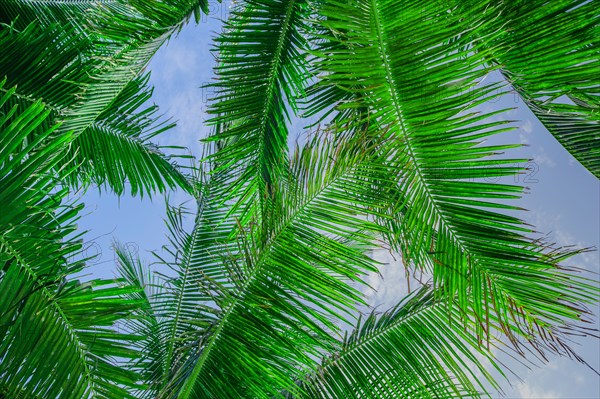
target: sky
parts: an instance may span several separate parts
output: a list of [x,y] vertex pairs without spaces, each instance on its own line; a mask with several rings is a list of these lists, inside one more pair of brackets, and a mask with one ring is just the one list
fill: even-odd
[[[559,245],[574,245],[578,247],[600,247],[600,182],[588,172],[561,147],[514,94],[509,93],[490,106],[515,107],[509,114],[510,119],[519,120],[519,129],[503,134],[498,140],[523,143],[527,145],[507,155],[512,157],[533,159],[527,166],[531,169],[528,174],[511,177],[515,183],[524,183],[530,190],[519,204],[529,210],[523,217]],[[209,51],[212,39],[220,29],[219,19],[226,18],[229,3],[225,0],[222,5],[211,0],[210,17],[204,16],[200,24],[188,24],[180,34],[159,51],[150,64],[151,82],[155,87],[153,101],[159,105],[162,112],[178,121],[178,126],[157,140],[159,144],[188,146],[194,155],[199,155],[201,147],[199,140],[210,132],[203,124],[210,91],[200,87],[211,81],[214,58]],[[111,245],[116,241],[126,245],[148,263],[154,259],[149,251],[158,250],[166,243],[165,210],[165,199],[159,195],[149,198],[118,197],[91,189],[82,198],[86,205],[79,227],[87,232],[84,237],[87,255],[97,255],[89,272],[96,277],[110,277],[114,275],[115,261]],[[600,397],[600,378],[585,366],[563,358],[551,358],[547,364],[529,370],[507,360],[512,370],[521,377],[520,381],[512,377],[509,385],[504,384],[506,398],[552,398],[579,399]],[[376,275],[368,276],[370,284],[378,290],[367,292],[373,304],[391,305],[406,293],[404,271],[397,260],[384,254],[382,259],[389,263],[382,270],[383,279]],[[597,339],[577,340],[580,355],[596,370],[600,370],[600,347]],[[598,252],[590,252],[572,259],[571,263],[590,271],[599,272]],[[193,210],[195,206],[193,199],[181,192],[168,193],[169,201],[174,204],[186,203]]]

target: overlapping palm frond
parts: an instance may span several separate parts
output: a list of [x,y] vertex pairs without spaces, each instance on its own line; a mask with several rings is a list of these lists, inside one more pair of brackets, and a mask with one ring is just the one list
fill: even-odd
[[88,16],[100,2],[105,7],[116,13],[121,12],[125,6],[123,1],[117,0],[57,0],[35,1],[7,0],[0,3],[0,23],[11,24],[21,30],[33,22],[39,23],[44,27],[48,27],[57,24],[70,29],[75,28],[79,34],[89,35],[91,33],[86,26],[87,24],[86,20]]
[[[69,132],[60,132],[56,125],[35,137],[33,141],[27,139],[30,133],[45,124],[50,112],[39,101],[27,107],[14,106],[0,116],[0,202],[2,206],[0,217],[0,357],[0,392],[8,397],[97,398],[131,397],[127,388],[137,385],[138,379],[135,374],[118,366],[116,358],[130,358],[138,355],[129,348],[136,337],[118,333],[115,323],[125,317],[136,304],[122,299],[129,288],[116,287],[113,281],[95,280],[83,284],[71,276],[81,271],[85,261],[74,261],[81,249],[80,239],[73,237],[77,213],[80,208],[64,202],[68,190],[60,185],[60,178],[72,171],[57,172],[56,168],[66,153],[67,144],[74,138]],[[0,108],[6,105],[15,93],[14,89],[4,89],[5,81],[0,86]]]
[[[485,145],[484,139],[507,129],[508,121],[494,121],[491,114],[478,113],[474,108],[500,94],[498,85],[478,83],[492,70],[486,59],[492,51],[488,46],[501,31],[494,31],[487,4],[474,6],[459,13],[451,3],[441,11],[435,3],[378,1],[341,3],[333,0],[319,2],[320,25],[330,31],[318,53],[321,84],[334,100],[343,100],[334,105],[353,119],[334,118],[337,126],[368,125],[373,137],[385,136],[385,144],[377,149],[388,159],[389,175],[398,177],[395,184],[382,186],[396,202],[385,211],[396,220],[388,235],[407,263],[430,270],[435,282],[464,313],[468,313],[472,297],[476,335],[483,336],[490,333],[490,313],[500,320],[496,326],[516,340],[520,337],[541,348],[570,355],[565,334],[572,332],[572,323],[590,312],[584,305],[597,301],[598,290],[558,264],[570,253],[554,250],[532,239],[532,227],[505,212],[520,210],[509,201],[520,196],[525,188],[487,180],[524,172],[513,165],[520,160],[503,159],[497,156],[514,145]],[[328,103],[323,101],[313,112],[327,112]],[[340,96],[340,89],[351,95]]]
[[200,11],[207,7],[207,0],[177,0],[168,2],[160,1],[126,1],[126,10],[118,14],[112,13],[110,9],[100,5],[89,20],[95,32],[100,33],[104,40],[114,44],[118,50],[94,77],[93,82],[88,85],[80,96],[80,101],[66,113],[64,129],[73,129],[76,134],[82,132],[94,123],[100,115],[112,112],[117,99],[126,88],[130,82],[141,74],[156,51],[174,34],[178,33],[193,14],[198,20]]
[[[234,397],[246,393],[252,397],[268,398],[282,389],[292,389],[300,368],[312,365],[315,358],[332,349],[340,329],[338,323],[351,319],[356,305],[362,302],[360,292],[350,286],[348,282],[360,282],[364,273],[375,270],[375,266],[365,254],[380,227],[366,220],[366,209],[382,202],[379,193],[357,183],[377,169],[377,162],[363,158],[363,149],[338,147],[330,141],[317,138],[292,158],[289,171],[276,190],[268,217],[263,223],[270,226],[266,238],[262,224],[251,221],[244,227],[230,210],[235,203],[222,201],[228,190],[226,185],[212,185],[213,195],[202,198],[194,232],[186,241],[190,243],[181,248],[181,262],[188,269],[179,269],[173,292],[186,293],[182,302],[165,298],[164,313],[176,315],[181,313],[181,321],[200,319],[202,306],[212,306],[215,317],[209,324],[189,335],[195,337],[194,345],[182,348],[183,364],[179,365],[162,397]],[[187,342],[186,331],[176,330],[167,342]],[[193,299],[188,292],[196,293]]]
[[[144,68],[160,46],[182,27],[193,13],[198,18],[201,9],[206,9],[206,0],[196,1],[155,2],[151,3],[119,2],[94,3],[92,8],[88,2],[70,2],[62,8],[57,4],[16,5],[7,9],[13,14],[2,16],[9,21],[2,28],[2,69],[11,84],[18,84],[23,95],[21,100],[42,99],[53,107],[55,120],[64,122],[61,129],[72,130],[77,138],[72,144],[76,162],[84,162],[70,180],[107,186],[119,194],[123,193],[126,181],[130,183],[132,194],[141,193],[163,192],[168,188],[180,187],[187,190],[191,189],[186,176],[164,151],[181,151],[180,148],[160,147],[149,141],[153,136],[166,130],[170,126],[160,122],[156,116],[151,116],[156,106],[145,106],[151,92],[147,87],[147,76],[142,75]],[[57,10],[68,11],[72,5],[78,16],[73,18],[53,14]],[[113,122],[123,116],[123,111],[134,112],[138,117],[130,117],[127,124]],[[24,19],[29,23],[21,27]]]
[[[561,0],[552,2],[540,1],[514,1],[490,2],[500,14],[488,13],[495,21],[492,29],[500,29],[503,33],[489,43],[496,48],[489,55],[489,61],[499,65],[503,74],[526,104],[556,139],[585,167],[593,174],[600,179],[600,73],[600,3],[596,0]],[[469,7],[469,3],[463,3],[463,7]]]
[[[308,12],[307,2],[303,0],[256,0],[241,2],[236,5],[225,25],[223,34],[215,40],[219,63],[216,69],[218,82],[212,85],[216,90],[208,113],[216,115],[208,122],[217,126],[216,133],[209,138],[214,141],[227,141],[228,144],[211,156],[224,169],[237,171],[237,177],[228,183],[231,187],[230,196],[246,207],[259,206],[269,198],[285,172],[287,163],[289,113],[297,110],[296,99],[303,91],[304,82],[307,78],[304,58],[307,45],[301,32]],[[243,216],[242,225],[253,216],[251,211],[248,217]]]
[[198,187],[198,210],[194,227],[190,234],[183,226],[183,219],[190,213],[183,207],[176,208],[168,206],[166,223],[169,231],[169,245],[165,247],[168,256],[156,254],[159,262],[155,265],[159,271],[148,275],[139,261],[123,248],[117,250],[121,273],[132,285],[145,288],[144,305],[140,310],[140,317],[131,323],[131,329],[145,333],[146,338],[142,344],[144,356],[139,366],[144,373],[149,389],[144,393],[152,397],[179,389],[172,381],[176,373],[189,358],[199,337],[207,333],[208,329],[217,320],[224,290],[230,289],[230,280],[235,278],[231,269],[222,265],[232,265],[238,251],[237,242],[229,237],[236,227],[234,219],[225,219],[229,208],[221,204],[213,188],[200,176],[201,182]]
[[125,297],[136,302],[140,305],[132,311],[132,316],[123,321],[123,327],[132,333],[138,335],[141,339],[135,343],[135,348],[141,355],[125,366],[138,372],[142,383],[135,395],[136,398],[146,398],[155,397],[160,388],[160,379],[166,374],[164,370],[168,368],[164,359],[165,340],[161,338],[161,330],[160,321],[161,317],[155,308],[156,297],[162,292],[163,288],[157,274],[152,271],[130,252],[127,247],[120,244],[115,244],[115,254],[117,258],[117,268],[118,274],[128,286],[136,289]]
[[[502,178],[525,171],[501,155],[515,145],[485,143],[513,125],[497,118],[504,111],[480,112],[480,107],[502,95],[502,84],[483,84],[488,74],[499,69],[539,116],[577,158],[595,174],[597,130],[597,79],[589,74],[597,48],[594,1],[557,0],[534,17],[532,27],[524,24],[535,8],[523,2],[425,2],[414,0],[250,0],[238,2],[217,43],[219,63],[211,109],[213,126],[207,170],[199,169],[199,182],[187,178],[150,140],[171,126],[156,117],[156,108],[145,106],[151,95],[144,69],[153,54],[191,18],[207,11],[207,0],[51,1],[21,3],[11,0],[0,5],[1,72],[20,90],[0,88],[0,361],[0,396],[36,398],[344,398],[476,398],[499,386],[488,373],[502,370],[489,350],[492,345],[508,345],[511,350],[559,353],[581,360],[567,344],[570,334],[590,334],[582,325],[591,313],[586,305],[598,303],[598,288],[563,264],[578,250],[561,249],[538,240],[532,227],[519,218],[520,208],[513,203],[526,189],[501,182]],[[154,193],[177,185],[194,194],[198,207],[191,232],[183,226],[187,210],[168,206],[167,217],[170,244],[151,271],[123,247],[117,246],[120,279],[83,282],[72,276],[84,268],[74,224],[79,208],[66,203],[67,186],[83,183],[102,184],[121,194],[129,181],[133,193]],[[406,266],[431,272],[434,282],[386,312],[358,319],[358,309],[366,304],[360,285],[379,265],[368,256],[372,248],[386,244],[401,253]],[[308,112],[330,126],[288,155],[289,119],[298,112],[301,97]],[[546,42],[545,21],[560,21],[565,43],[555,47]],[[531,66],[511,46],[531,49]],[[556,72],[545,85],[541,73]],[[562,104],[564,94],[576,105]]]
[[[96,185],[107,185],[118,194],[124,193],[127,183],[133,194],[140,193],[165,192],[168,188],[181,187],[191,190],[188,176],[183,174],[183,167],[176,162],[191,158],[191,155],[183,155],[186,148],[179,146],[160,146],[153,143],[151,139],[171,129],[176,124],[161,120],[156,114],[158,110],[157,105],[145,107],[152,95],[152,90],[148,88],[148,74],[131,80],[111,105],[109,110],[103,112],[96,121],[76,137],[70,151],[75,163],[79,166],[78,176],[73,177],[81,179],[83,175]],[[166,148],[181,155],[165,155]],[[73,186],[77,184],[76,180],[72,182]]]
[[365,320],[359,322],[351,333],[345,337],[337,351],[327,356],[316,369],[298,382],[304,393],[296,397],[289,395],[285,397],[330,398],[478,398],[486,394],[486,382],[497,388],[489,372],[497,366],[490,355],[471,334],[466,333],[456,308],[449,312],[445,302],[439,301],[431,288],[426,286],[381,315],[372,312]]

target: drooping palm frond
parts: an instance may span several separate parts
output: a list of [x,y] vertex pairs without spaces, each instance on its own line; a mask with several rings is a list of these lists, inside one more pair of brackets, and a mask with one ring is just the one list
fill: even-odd
[[[39,5],[34,14],[23,11],[29,7],[14,7],[11,21],[30,18],[31,22],[20,29],[19,24],[2,26],[3,70],[11,84],[22,86],[23,100],[41,98],[53,107],[55,120],[64,122],[61,129],[72,130],[77,138],[73,143],[74,160],[83,163],[71,180],[108,186],[119,195],[123,192],[126,179],[131,185],[132,194],[141,193],[163,192],[168,188],[180,187],[190,191],[188,179],[164,152],[168,148],[155,146],[149,141],[153,135],[166,131],[167,126],[150,117],[154,106],[148,108],[143,105],[152,91],[147,88],[147,76],[142,73],[148,62],[161,45],[182,27],[193,13],[197,18],[202,8],[206,8],[206,1],[155,2],[151,4],[132,2],[113,2],[73,5],[75,11],[85,7],[85,15],[78,15],[77,26],[65,25],[52,12],[59,7]],[[127,123],[114,124],[115,119],[122,118],[124,110],[144,117],[130,117]]]
[[[69,132],[60,133],[57,125],[38,135],[31,141],[27,140],[29,133],[43,125],[50,112],[39,101],[25,108],[15,105],[8,112],[0,114],[0,202],[2,206],[0,217],[0,348],[0,391],[10,397],[79,398],[86,397],[109,398],[116,397],[131,397],[126,388],[134,386],[138,382],[135,374],[118,366],[116,358],[130,358],[138,355],[130,349],[131,341],[137,337],[118,333],[114,323],[125,317],[136,304],[121,298],[130,288],[115,287],[113,281],[93,280],[84,284],[70,276],[82,270],[83,261],[75,261],[81,248],[80,240],[73,236],[77,213],[80,208],[63,203],[68,190],[60,186],[60,178],[71,171],[56,172],[56,167],[66,152],[67,145],[73,138]],[[4,106],[15,93],[14,89],[3,90],[5,82],[0,82],[0,107]]]
[[[152,139],[172,128],[176,124],[161,120],[156,114],[158,110],[157,105],[145,107],[152,95],[152,90],[148,88],[148,73],[129,82],[125,88],[110,106],[110,110],[104,111],[95,122],[76,137],[70,150],[74,162],[79,166],[78,175],[73,178],[84,182],[88,180],[99,186],[109,186],[116,194],[123,194],[128,183],[132,195],[156,192],[165,192],[168,188],[181,187],[187,191],[191,190],[189,178],[184,172],[182,162],[192,157],[184,154],[185,148],[178,146],[160,146],[153,143]],[[173,151],[177,155],[167,155],[165,150]],[[78,181],[72,180],[72,185],[76,186]]]
[[374,312],[358,324],[350,334],[345,337],[337,351],[327,356],[315,370],[298,382],[304,393],[296,397],[317,399],[324,398],[477,398],[486,395],[485,381],[498,389],[489,372],[493,369],[499,370],[489,353],[479,345],[478,341],[464,330],[457,308],[448,312],[445,302],[439,301],[431,288],[426,286],[407,298],[393,308],[380,315]]
[[169,232],[169,245],[164,247],[168,255],[157,255],[158,261],[154,266],[158,269],[153,278],[146,276],[140,262],[122,248],[117,249],[121,274],[134,286],[145,287],[144,308],[140,309],[140,319],[131,323],[133,330],[144,332],[147,338],[142,343],[143,358],[139,366],[144,372],[148,388],[144,394],[153,397],[170,390],[170,384],[176,373],[188,359],[199,336],[205,333],[218,317],[219,306],[223,300],[223,292],[230,287],[230,280],[235,278],[234,271],[223,264],[231,265],[238,253],[237,241],[229,237],[236,227],[234,219],[226,219],[229,208],[221,203],[219,194],[200,175],[197,195],[198,208],[194,229],[188,233],[182,223],[189,211],[182,207],[168,207],[166,224]]
[[[229,256],[234,256],[236,249],[228,241],[232,226],[226,223],[222,224],[225,215],[223,206],[219,207],[216,199],[201,198],[194,228],[190,235],[183,229],[180,211],[170,210],[168,223],[171,236],[171,245],[173,262],[162,262],[170,267],[176,276],[165,278],[163,285],[167,291],[155,298],[156,307],[161,319],[161,332],[164,348],[162,360],[165,366],[163,374],[159,378],[158,390],[162,394],[169,389],[169,385],[177,372],[188,359],[195,342],[218,318],[218,306],[224,298],[220,298],[230,276],[221,274],[225,269],[221,267]],[[211,193],[203,193],[210,197]]]
[[[60,227],[60,219],[53,221],[52,212],[58,211],[58,205],[66,194],[64,190],[53,193],[58,184],[50,171],[59,163],[72,136],[68,133],[56,134],[57,126],[52,126],[34,140],[27,140],[29,134],[39,126],[46,124],[45,120],[50,112],[39,101],[27,107],[12,106],[9,110],[0,114],[0,126],[2,130],[0,150],[0,179],[1,185],[0,200],[3,210],[0,216],[4,245],[13,240],[6,241],[6,236],[15,234],[13,239],[27,240],[30,235],[25,231],[19,234],[19,229],[31,228],[39,231],[32,238],[41,242],[37,245],[28,244],[23,245],[21,258],[29,264],[37,260],[41,261],[39,268],[40,274],[51,274],[52,267],[61,269],[61,262],[51,261],[45,264],[43,255],[46,251],[61,258],[61,245],[52,238],[53,230],[65,231],[65,235],[72,231],[72,226]],[[11,102],[11,98],[17,94],[15,88],[5,89],[5,79],[0,84],[0,106],[4,111],[4,105]],[[49,238],[44,238],[44,233],[49,234]],[[37,248],[44,243],[47,247]]]
[[[0,397],[87,398],[260,398],[479,397],[489,376],[481,361],[490,359],[483,342],[503,333],[513,348],[521,351],[523,341],[535,349],[576,356],[566,344],[569,333],[587,333],[579,324],[590,313],[584,305],[598,302],[598,289],[562,265],[575,251],[558,249],[533,239],[532,228],[512,214],[521,210],[510,202],[521,195],[523,187],[485,181],[522,172],[511,164],[523,161],[498,157],[513,145],[488,145],[483,141],[511,127],[493,119],[501,113],[477,114],[476,107],[496,98],[499,86],[479,84],[489,72],[499,67],[517,88],[515,75],[499,61],[513,37],[503,20],[509,2],[477,4],[382,0],[250,0],[239,3],[217,47],[220,54],[214,124],[212,166],[202,184],[189,184],[147,140],[167,127],[154,118],[154,107],[142,108],[151,95],[142,72],[153,53],[193,14],[198,18],[206,0],[98,1],[59,1],[27,2],[21,20],[0,29],[1,52],[12,55],[15,46],[36,43],[24,60],[0,59],[9,81],[25,91],[19,95],[0,86],[0,204],[8,204],[0,218]],[[124,248],[117,248],[121,280],[83,283],[70,276],[82,270],[83,261],[72,261],[80,245],[72,236],[77,209],[62,203],[66,191],[58,183],[95,181],[121,193],[128,179],[134,192],[164,191],[170,185],[183,185],[197,197],[198,209],[191,233],[183,227],[184,210],[168,208],[169,249],[157,266],[170,269],[153,275]],[[387,312],[360,320],[350,337],[340,338],[364,299],[356,285],[378,267],[366,254],[382,237],[401,253],[406,264],[433,273],[435,290],[426,289]],[[329,124],[335,134],[317,136],[288,158],[287,142],[289,119],[308,80],[319,78],[306,109]],[[594,108],[593,89],[579,87],[571,98],[580,108]],[[318,49],[310,48],[301,33],[314,15]],[[587,127],[578,123],[577,146],[587,151],[595,136],[578,137]],[[310,79],[303,59],[306,50],[314,55],[317,67]],[[581,10],[562,19],[579,19],[592,9],[580,1]],[[56,23],[70,15],[77,16],[62,32]],[[583,79],[586,65],[574,74]],[[593,109],[581,118],[594,119]],[[35,23],[38,11],[48,11]],[[36,67],[48,63],[48,72]]]
[[[118,14],[113,13],[111,9],[101,7],[93,17],[95,31],[101,32],[105,39],[120,46],[119,50],[104,68],[86,85],[78,103],[64,113],[64,129],[73,129],[80,141],[90,149],[96,145],[95,137],[103,130],[97,127],[111,123],[102,116],[115,115],[122,115],[121,108],[124,104],[131,103],[132,98],[148,98],[149,92],[145,91],[136,94],[131,91],[132,87],[144,88],[138,84],[146,79],[140,76],[154,54],[172,35],[177,33],[193,14],[198,21],[201,11],[207,8],[206,0],[182,0],[170,2],[127,2],[127,10]],[[94,167],[93,174],[103,180],[117,192],[121,192],[123,175],[130,181],[133,195],[137,192],[136,188],[163,192],[167,186],[172,188],[178,186],[190,191],[191,187],[185,176],[171,164],[166,156],[147,140],[152,134],[144,140],[138,140],[134,143],[121,141],[126,136],[139,137],[139,132],[122,130],[116,135],[105,133],[102,137],[113,152],[117,148],[123,150],[123,159],[115,170]],[[144,127],[156,128],[153,123]],[[96,163],[107,165],[99,159]],[[107,154],[106,150],[96,152]],[[114,161],[121,159],[115,156]],[[148,111],[141,111],[142,115]]]
[[308,10],[306,0],[253,0],[240,2],[232,12],[224,27],[224,33],[215,40],[219,63],[216,69],[218,82],[211,85],[216,90],[208,113],[216,115],[208,122],[217,126],[216,133],[208,139],[214,141],[225,141],[229,143],[214,154],[211,158],[229,171],[237,170],[237,178],[227,184],[231,185],[230,197],[247,206],[261,204],[269,197],[287,168],[289,111],[296,111],[296,98],[302,93],[306,75],[306,68],[304,64],[304,52],[307,46],[301,33]]
[[[501,29],[502,34],[489,43],[496,49],[490,53],[490,61],[499,65],[504,76],[521,98],[556,139],[585,167],[593,174],[600,179],[600,73],[600,3],[596,0],[561,0],[552,2],[540,1],[513,1],[491,2],[499,14],[487,13],[495,22],[492,29]],[[463,3],[460,7],[469,7],[469,2]]]
[[[500,321],[498,327],[508,334],[528,338],[541,337],[545,349],[571,355],[565,335],[573,329],[583,331],[581,324],[574,326],[573,322],[584,320],[589,311],[584,305],[597,300],[598,290],[557,263],[570,254],[556,251],[530,238],[532,227],[506,211],[516,212],[520,209],[509,202],[522,194],[524,187],[485,181],[523,172],[512,165],[520,160],[497,157],[515,145],[486,145],[482,140],[507,129],[507,121],[494,121],[491,117],[499,113],[485,114],[475,112],[473,108],[497,96],[499,86],[478,83],[492,70],[486,59],[492,51],[487,44],[502,32],[493,30],[485,3],[457,13],[451,3],[441,11],[435,3],[379,1],[341,3],[333,0],[318,2],[321,26],[330,32],[318,52],[320,85],[331,94],[337,108],[355,119],[345,121],[334,118],[337,127],[367,125],[373,137],[383,136],[387,139],[376,149],[388,160],[389,176],[396,176],[395,184],[381,186],[393,201],[385,212],[397,220],[387,234],[407,263],[428,269],[433,275],[435,283],[466,313],[472,298],[476,331],[480,337],[490,333],[490,312]],[[332,105],[322,100],[311,112],[324,112]],[[352,94],[343,97],[339,90]]]
[[126,3],[121,0],[47,0],[39,1],[5,0],[0,3],[0,23],[9,24],[20,30],[34,22],[43,28],[47,28],[58,25],[68,30],[74,30],[76,34],[85,36],[92,40],[94,35],[89,29],[88,22],[90,15],[101,2],[104,8],[109,9],[114,13],[121,13],[126,7]]
[[87,37],[78,34],[73,28],[65,27],[55,24],[43,27],[38,22],[32,22],[23,28],[19,28],[9,24],[0,26],[0,41],[2,48],[0,63],[3,78],[7,79],[9,84],[18,85],[20,94],[26,99],[33,101],[41,99],[52,108],[57,110],[71,106],[76,102],[76,94],[81,91],[80,85],[88,80],[88,76],[98,64],[84,54],[90,51],[91,44]]

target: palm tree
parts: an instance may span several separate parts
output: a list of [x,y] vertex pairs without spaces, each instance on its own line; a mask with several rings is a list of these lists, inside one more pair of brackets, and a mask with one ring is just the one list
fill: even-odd
[[[591,334],[584,324],[593,316],[587,306],[598,303],[598,287],[564,263],[578,251],[545,244],[521,218],[517,201],[524,187],[484,180],[525,172],[501,154],[517,145],[489,145],[484,141],[513,127],[500,110],[485,114],[477,109],[513,87],[559,142],[594,175],[599,176],[598,76],[591,72],[598,61],[598,1],[460,2],[369,0],[252,0],[236,2],[215,47],[218,59],[211,125],[204,161],[186,177],[147,141],[166,127],[139,105],[149,98],[143,68],[157,48],[206,2],[174,1],[85,3],[9,2],[1,9],[3,56],[20,41],[32,45],[31,58],[21,64],[1,61],[11,89],[1,87],[0,194],[9,211],[0,218],[0,306],[0,337],[0,396],[34,398],[127,397],[178,398],[315,398],[480,397],[501,386],[491,371],[505,372],[495,356],[495,347],[526,358],[554,353],[581,360],[568,344],[571,334]],[[122,248],[118,248],[120,280],[82,283],[73,277],[84,263],[67,261],[80,245],[72,235],[77,208],[63,200],[68,188],[104,183],[119,195],[128,179],[134,193],[152,193],[178,184],[192,193],[197,202],[192,232],[182,226],[187,209],[169,207],[170,255],[158,260],[169,271],[159,275]],[[424,271],[432,279],[391,309],[362,317],[364,275],[379,268],[369,254],[380,246],[399,253],[407,271]],[[290,151],[288,144],[291,116],[318,118],[319,132]],[[484,77],[498,71],[505,81],[485,84]],[[33,338],[22,340],[24,330]]]

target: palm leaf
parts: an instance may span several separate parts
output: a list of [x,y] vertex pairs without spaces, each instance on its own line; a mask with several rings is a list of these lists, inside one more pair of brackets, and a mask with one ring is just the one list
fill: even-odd
[[[163,397],[228,397],[247,394],[252,397],[268,398],[283,388],[292,388],[298,367],[312,365],[315,357],[335,343],[333,336],[340,331],[336,320],[348,323],[357,304],[362,303],[361,294],[347,283],[359,282],[365,272],[375,270],[365,252],[370,246],[378,226],[365,220],[366,208],[382,201],[378,193],[358,183],[377,166],[377,162],[364,160],[360,149],[339,147],[318,137],[292,158],[289,175],[280,180],[284,186],[274,191],[267,219],[249,223],[228,234],[240,247],[230,258],[217,264],[210,280],[222,282],[209,284],[217,310],[217,319],[198,337],[190,356],[174,377]],[[226,194],[227,186],[217,185],[217,201]]]
[[[155,107],[142,108],[143,101],[149,98],[151,91],[146,87],[147,77],[141,73],[157,49],[174,33],[178,32],[191,14],[197,15],[206,4],[202,1],[156,2],[155,7],[136,3],[107,2],[91,7],[86,4],[73,5],[75,12],[81,7],[86,8],[85,16],[79,15],[76,24],[63,26],[60,19],[51,13],[59,7],[41,5],[31,14],[18,7],[10,11],[23,14],[12,15],[12,20],[32,19],[22,30],[17,26],[2,26],[2,47],[6,57],[1,57],[10,83],[22,86],[23,100],[43,98],[54,110],[55,120],[64,122],[61,129],[72,130],[77,138],[73,144],[72,158],[83,165],[70,180],[109,186],[113,191],[122,194],[126,179],[131,185],[132,194],[141,193],[163,192],[168,188],[180,187],[190,190],[187,178],[163,151],[182,150],[177,148],[158,147],[148,140],[154,135],[166,131],[167,126],[149,118]],[[123,123],[115,124],[114,119],[122,116],[124,111],[139,115],[128,119],[129,125]],[[24,47],[29,50],[22,55]]]
[[[73,237],[77,212],[81,209],[62,202],[68,191],[59,186],[60,176],[55,169],[73,136],[69,133],[59,133],[57,125],[37,136],[34,141],[27,141],[28,134],[43,125],[50,112],[38,101],[24,109],[16,105],[0,118],[0,199],[4,209],[0,218],[0,341],[0,387],[10,397],[24,394],[33,397],[79,398],[91,396],[105,398],[117,396],[130,397],[125,387],[138,383],[135,374],[120,368],[112,356],[123,358],[134,357],[138,355],[128,347],[136,337],[116,332],[115,323],[126,315],[136,304],[118,298],[130,289],[114,287],[113,281],[94,280],[83,284],[69,276],[82,271],[83,261],[72,262],[79,254],[81,243],[77,236]],[[3,90],[5,82],[0,82],[0,106],[4,106],[14,94],[14,89]],[[62,171],[64,176],[71,171]]]
[[445,303],[437,300],[434,291],[426,286],[381,315],[372,312],[365,320],[359,322],[350,335],[345,337],[337,351],[324,358],[320,366],[298,383],[305,392],[298,397],[316,398],[395,398],[399,397],[438,398],[478,398],[486,394],[485,382],[491,383],[493,387],[498,388],[489,373],[491,369],[499,370],[489,353],[480,347],[478,341],[462,328],[461,315],[447,308]]
[[[436,286],[443,286],[447,296],[466,313],[473,295],[477,334],[482,336],[490,332],[490,313],[495,312],[502,332],[530,339],[536,346],[537,329],[551,351],[573,355],[566,344],[567,335],[572,329],[583,331],[581,324],[573,326],[571,322],[584,320],[589,312],[584,305],[596,301],[598,290],[557,263],[573,253],[557,251],[531,238],[532,228],[517,217],[506,215],[506,211],[516,212],[520,209],[508,201],[521,195],[523,187],[486,181],[490,177],[497,178],[523,172],[511,165],[521,160],[501,158],[497,156],[514,145],[485,145],[481,140],[506,130],[507,121],[496,122],[490,119],[494,114],[475,113],[472,108],[498,96],[498,86],[477,84],[492,70],[487,66],[488,42],[480,37],[492,38],[500,32],[490,33],[491,20],[485,16],[486,6],[474,7],[460,13],[440,11],[436,4],[376,1],[360,4],[322,1],[319,9],[321,29],[331,32],[321,36],[321,50],[316,53],[322,89],[332,93],[329,98],[340,102],[333,104],[350,119],[334,118],[336,128],[345,127],[368,126],[373,139],[384,135],[383,145],[374,148],[388,160],[389,174],[398,180],[391,186],[386,183],[379,189],[388,191],[391,204],[382,212],[397,220],[390,225],[388,238],[402,254],[404,263],[432,271]],[[323,100],[311,112],[326,112],[332,104]],[[346,140],[364,141],[364,137],[350,138],[338,135]],[[339,90],[351,94],[341,96]]]
[[[286,169],[289,114],[297,109],[295,98],[301,94],[306,76],[303,51],[307,46],[301,34],[307,12],[307,2],[303,0],[252,0],[236,5],[225,25],[224,33],[215,40],[218,53],[217,83],[210,85],[216,89],[208,112],[216,116],[208,122],[217,126],[216,131],[208,140],[228,142],[212,156],[213,160],[229,171],[237,169],[237,177],[228,183],[231,187],[229,198],[235,198],[239,203],[248,206],[262,204],[272,193]],[[253,216],[247,216],[242,218],[242,223]]]
[[[78,174],[70,183],[74,186],[78,185],[76,179],[85,181],[88,179],[98,186],[107,185],[117,194],[122,194],[125,190],[125,185],[129,184],[132,195],[156,192],[165,192],[168,188],[181,187],[190,192],[189,176],[184,173],[181,161],[190,158],[190,155],[178,155],[186,151],[185,147],[156,145],[151,140],[176,125],[160,119],[156,114],[158,108],[154,105],[146,108],[144,104],[153,96],[147,85],[149,73],[131,81],[110,106],[110,110],[104,111],[95,122],[83,131],[74,141],[70,153],[75,163],[79,165]],[[166,155],[167,150],[176,155]]]
[[160,325],[164,317],[157,313],[156,305],[157,297],[160,297],[164,290],[161,279],[129,251],[126,246],[115,244],[115,252],[117,259],[117,272],[123,280],[126,286],[135,287],[134,291],[127,295],[127,299],[132,300],[139,304],[131,317],[124,321],[124,327],[133,334],[138,335],[141,339],[134,344],[141,356],[132,363],[124,366],[138,372],[144,385],[141,386],[135,397],[140,398],[146,398],[155,397],[161,387],[160,380],[166,373],[165,347],[166,343],[161,334],[163,330]]
[[600,56],[600,46],[599,1],[562,0],[549,3],[538,1],[499,2],[497,6],[500,13],[488,12],[489,17],[495,19],[494,28],[502,29],[502,35],[490,42],[495,48],[489,60],[498,64],[504,76],[539,120],[565,148],[574,157],[596,177],[600,177],[600,101],[598,96],[600,92],[600,80],[598,72]]

